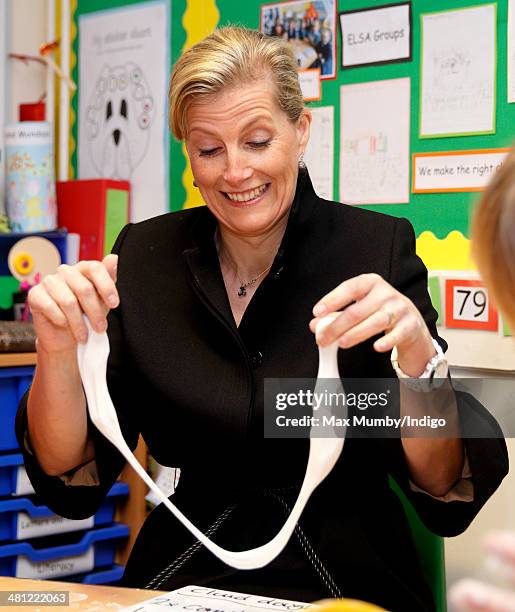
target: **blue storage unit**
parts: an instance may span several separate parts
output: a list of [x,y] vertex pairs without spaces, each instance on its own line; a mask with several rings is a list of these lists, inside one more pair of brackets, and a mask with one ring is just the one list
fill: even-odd
[[107,568],[102,568],[90,573],[80,574],[69,577],[66,581],[87,584],[116,585],[121,579],[124,572],[124,567],[116,564]]
[[17,408],[19,401],[30,385],[34,371],[34,366],[25,366],[21,367],[16,367],[0,368],[0,451],[7,451],[17,449],[18,445],[16,438],[14,425]]
[[[19,401],[30,385],[34,374],[34,366],[0,367],[0,499],[0,526],[0,575],[42,579],[66,579],[70,576],[88,584],[115,584],[123,577],[124,567],[114,564],[117,543],[129,536],[129,526],[113,523],[116,499],[129,494],[128,484],[119,482],[115,483],[99,510],[90,521],[69,521],[52,513],[48,507],[38,505],[36,496],[27,476],[15,434],[15,419]],[[37,531],[44,523],[45,527],[41,532]],[[4,540],[12,540],[3,544]],[[54,523],[47,529],[49,523]]]
[[[49,579],[67,576],[91,570],[98,567],[109,566],[114,563],[116,545],[119,541],[129,535],[129,529],[126,525],[116,524],[112,526],[90,530],[82,534],[65,534],[72,542],[55,545],[50,544],[52,537],[32,541],[18,542],[0,545],[0,575],[33,578]],[[61,542],[64,536],[54,536]],[[77,535],[81,538],[77,541]]]
[[0,541],[11,540],[20,540],[74,531],[108,524],[113,521],[116,503],[119,497],[128,496],[129,488],[126,483],[117,482],[111,489],[101,507],[93,517],[80,521],[65,519],[55,514],[46,505],[37,505],[37,499],[20,498],[0,500]]
[[[18,474],[20,470],[25,471],[22,453],[17,453],[0,455],[0,496],[15,495],[17,494],[17,486]],[[33,489],[29,490],[28,486],[26,486],[21,494],[30,494],[35,493]]]

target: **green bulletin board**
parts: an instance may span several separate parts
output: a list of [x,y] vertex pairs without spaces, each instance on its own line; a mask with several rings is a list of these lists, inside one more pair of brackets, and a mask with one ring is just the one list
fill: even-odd
[[[515,134],[515,104],[507,104],[507,22],[508,0],[497,0],[497,31],[496,128],[494,134],[453,137],[431,138],[419,138],[421,30],[421,14],[486,4],[483,0],[413,0],[412,4],[413,50],[412,61],[342,69],[340,65],[340,54],[341,44],[338,17],[337,22],[337,54],[335,61],[337,68],[336,80],[322,80],[322,99],[307,106],[335,106],[335,118],[334,195],[338,199],[339,171],[339,143],[340,85],[406,77],[411,78],[411,153],[496,148],[512,146]],[[417,236],[428,229],[438,238],[445,238],[450,231],[457,230],[467,237],[470,212],[478,194],[463,192],[457,193],[410,194],[410,204],[392,204],[364,206],[385,213],[409,218],[413,224]],[[187,36],[183,22],[185,10],[194,11],[201,20],[205,5],[215,3],[220,15],[219,25],[238,24],[259,29],[261,1],[253,0],[238,3],[233,0],[172,0],[171,29],[172,40],[171,57],[173,63],[179,57]],[[187,194],[181,182],[186,165],[181,144],[170,138],[170,210],[182,209]],[[81,14],[135,3],[142,0],[77,0],[77,8],[74,18],[76,23]],[[340,0],[337,11],[383,6],[392,3],[370,0]],[[78,82],[78,66],[74,65],[73,78]],[[77,113],[77,96],[73,97],[73,110]],[[78,51],[78,39],[74,38],[74,53]],[[75,141],[77,137],[77,123],[72,128]],[[76,169],[76,154],[73,152],[72,161]]]

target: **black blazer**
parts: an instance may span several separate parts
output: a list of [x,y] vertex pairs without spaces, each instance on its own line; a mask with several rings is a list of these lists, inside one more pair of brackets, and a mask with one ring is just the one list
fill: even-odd
[[[174,501],[186,515],[223,547],[241,551],[268,541],[284,522],[304,474],[308,450],[308,440],[263,439],[263,384],[266,377],[316,378],[319,353],[308,325],[314,303],[339,283],[361,273],[376,272],[415,302],[436,338],[436,315],[427,292],[427,271],[415,252],[415,236],[408,221],[320,199],[315,193],[306,172],[301,172],[285,235],[270,272],[254,294],[238,329],[233,320],[213,240],[216,222],[207,207],[167,214],[124,228],[113,250],[119,254],[118,279],[121,305],[109,314],[110,357],[108,367],[108,384],[127,442],[134,449],[140,431],[152,454],[159,463],[183,469]],[[489,439],[465,441],[474,485],[474,501],[445,503],[411,490],[400,440],[349,439],[334,470],[313,495],[287,548],[272,564],[258,571],[237,571],[225,565],[199,545],[165,508],[158,507],[151,513],[141,531],[126,568],[124,583],[130,586],[171,589],[192,583],[301,600],[341,595],[373,601],[391,610],[432,610],[432,597],[423,577],[402,506],[389,488],[388,476],[393,474],[430,530],[447,537],[461,533],[500,483],[508,468],[506,448],[495,421],[471,398],[461,398],[459,409],[481,423]],[[27,470],[34,487],[52,509],[66,517],[83,518],[94,513],[123,466],[124,460],[90,423],[100,480],[99,486],[66,486],[61,479],[46,476],[31,453],[24,451]],[[340,373],[347,377],[394,377],[388,355],[374,352],[371,340],[339,353]],[[25,403],[21,403],[16,427],[21,445],[27,430]]]

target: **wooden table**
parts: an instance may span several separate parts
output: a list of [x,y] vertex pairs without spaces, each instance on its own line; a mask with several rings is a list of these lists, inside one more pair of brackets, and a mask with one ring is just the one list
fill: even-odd
[[31,353],[0,353],[0,367],[11,367],[22,366],[35,365],[37,353],[33,352]]
[[0,591],[69,591],[69,606],[51,606],[45,605],[0,607],[0,611],[9,610],[40,612],[63,612],[67,611],[112,612],[127,606],[137,604],[163,593],[162,591],[123,588],[107,586],[40,580],[24,579],[8,577],[0,577]]

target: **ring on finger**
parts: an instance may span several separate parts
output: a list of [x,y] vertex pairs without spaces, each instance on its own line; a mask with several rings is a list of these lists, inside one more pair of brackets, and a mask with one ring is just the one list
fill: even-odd
[[386,306],[382,309],[387,318],[385,329],[389,329],[391,328],[393,324],[395,319],[395,315],[393,311],[387,306]]

